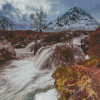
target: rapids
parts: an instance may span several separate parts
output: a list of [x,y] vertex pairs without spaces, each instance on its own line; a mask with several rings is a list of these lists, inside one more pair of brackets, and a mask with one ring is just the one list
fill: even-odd
[[[54,45],[43,47],[40,48],[37,53],[35,57],[33,54],[34,50],[34,46],[35,42],[34,42],[30,44],[25,48],[23,49],[15,49],[15,50],[17,54],[17,58],[19,58],[19,60],[15,60],[9,61],[9,63],[2,65],[0,71],[0,100],[57,100],[57,92],[54,87],[54,79],[50,76],[52,76],[52,74],[56,68],[55,69],[54,64],[52,64],[50,55],[51,55],[54,50],[57,44],[58,45],[64,45],[71,46],[67,43],[58,43]],[[75,51],[77,51],[75,55],[81,55],[83,60],[85,56],[82,50],[82,49],[75,45],[73,47]],[[79,42],[80,37],[73,39],[73,41],[78,42]]]
[[[17,55],[18,57],[22,57],[23,54],[23,59],[18,60],[14,60],[10,61],[10,63],[4,66],[0,66],[4,68],[0,70],[0,100],[47,100],[48,96],[49,98],[51,100],[50,98],[55,98],[53,100],[57,100],[57,94],[55,89],[54,88],[54,79],[51,77],[54,70],[52,69],[41,70],[35,66],[35,64],[34,62],[36,61],[34,56],[32,57],[33,54],[25,51],[25,50],[18,49],[18,51],[16,48]],[[32,56],[27,56],[27,55],[31,54],[30,55]],[[26,57],[25,56],[26,54]]]

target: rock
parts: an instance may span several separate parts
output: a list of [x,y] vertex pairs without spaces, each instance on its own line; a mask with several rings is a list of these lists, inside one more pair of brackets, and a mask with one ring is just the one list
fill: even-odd
[[4,58],[0,52],[0,60],[4,60]]
[[17,48],[23,48],[25,46],[21,44],[15,44],[14,47]]
[[85,38],[81,40],[81,47],[83,50],[86,55],[89,48],[89,43],[90,45],[89,41],[90,37],[88,36],[89,37],[85,37]]
[[34,46],[34,48],[33,47],[31,51],[34,49],[34,54],[35,56],[37,52],[41,47],[44,47],[48,45],[52,45],[58,43],[55,41],[53,41],[49,43],[50,42],[45,42],[42,40],[39,41],[41,42],[37,42]]
[[34,46],[34,54],[35,56],[37,52],[41,46],[41,44],[40,43],[36,43]]
[[1,35],[0,38],[0,60],[6,60],[15,59],[16,58],[16,54],[14,49],[10,42],[7,41],[4,36]]

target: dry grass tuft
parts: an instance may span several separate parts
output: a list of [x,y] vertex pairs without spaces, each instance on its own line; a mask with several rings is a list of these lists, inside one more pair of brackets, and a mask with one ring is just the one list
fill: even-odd
[[74,54],[73,50],[69,47],[68,47],[65,45],[59,45],[61,46],[56,46],[56,47],[51,57],[53,58],[53,61],[56,66],[58,66],[64,64],[70,65],[74,64],[75,60],[74,58]]

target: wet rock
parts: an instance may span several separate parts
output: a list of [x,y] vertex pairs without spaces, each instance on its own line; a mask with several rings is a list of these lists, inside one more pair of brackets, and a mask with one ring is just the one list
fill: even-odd
[[16,58],[16,54],[14,49],[10,42],[7,41],[4,36],[1,35],[0,38],[0,60],[6,60],[15,59]]
[[88,36],[89,37],[85,37],[85,38],[81,40],[81,47],[83,50],[85,54],[87,54],[87,50],[88,52],[90,42],[89,41],[90,37]]
[[25,46],[21,44],[15,44],[14,47],[17,48],[23,48]]
[[36,53],[39,49],[41,46],[41,44],[40,43],[36,43],[34,46],[34,55],[36,55]]

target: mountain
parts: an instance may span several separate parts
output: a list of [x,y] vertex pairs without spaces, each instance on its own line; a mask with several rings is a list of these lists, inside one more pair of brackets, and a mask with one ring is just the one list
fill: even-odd
[[[47,26],[47,28],[43,31],[52,31],[50,32],[55,31],[70,30],[95,30],[95,28],[99,27],[100,24],[89,14],[85,12],[85,11],[80,8],[76,7],[74,7],[69,10],[69,11],[62,15],[58,17],[54,20],[50,22]],[[0,18],[2,17],[6,17],[13,22],[15,26],[15,30],[33,30],[33,27],[32,29],[31,24],[30,15],[26,13],[24,14],[18,9],[13,6],[13,5],[9,3],[5,3],[7,4],[2,5],[2,9],[0,9]]]
[[47,30],[50,28],[49,32],[50,31],[55,31],[70,30],[95,30],[98,26],[99,28],[100,23],[95,20],[91,15],[87,13],[82,9],[77,7],[74,7],[69,10],[69,11],[62,15],[58,17],[54,20],[49,23],[48,25],[48,29]]

